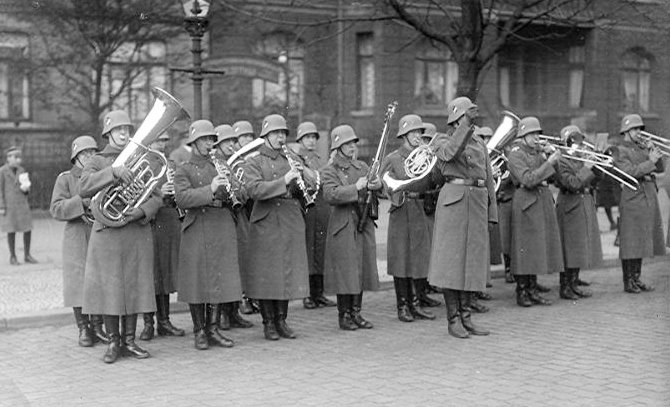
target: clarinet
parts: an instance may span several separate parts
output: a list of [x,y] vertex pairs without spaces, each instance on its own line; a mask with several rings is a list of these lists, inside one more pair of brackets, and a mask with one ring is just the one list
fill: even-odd
[[224,188],[230,200],[233,209],[237,209],[243,206],[243,204],[237,197],[230,181],[231,173],[230,169],[227,164],[226,164],[217,158],[215,150],[211,150],[209,153],[211,160],[215,167],[218,175],[222,177],[225,181]]
[[[311,207],[315,205],[315,201],[316,193],[310,194],[305,183],[303,177],[301,172],[296,181],[298,187],[303,197],[305,209]],[[297,161],[293,158],[285,144],[283,144],[282,149],[285,155],[292,170],[297,169],[298,165]]]
[[[175,170],[173,161],[168,161],[168,167],[166,173],[167,183],[174,185],[174,178]],[[185,210],[179,207],[175,201],[175,206],[177,210],[180,221],[185,218],[186,214]],[[167,195],[173,198],[175,194],[173,186],[172,191]]]

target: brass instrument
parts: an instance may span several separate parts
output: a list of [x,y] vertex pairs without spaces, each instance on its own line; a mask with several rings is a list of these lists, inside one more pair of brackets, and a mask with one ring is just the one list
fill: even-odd
[[[318,184],[317,187],[317,191],[313,193],[309,192],[303,178],[302,173],[300,175],[296,181],[298,187],[303,195],[305,209],[311,207],[315,205],[316,195],[318,192]],[[299,164],[296,159],[292,157],[292,153],[290,153],[286,144],[282,144],[282,149],[285,155],[292,170],[296,170]],[[317,183],[318,181],[318,171],[317,173]]]
[[237,209],[243,206],[243,203],[236,197],[235,190],[232,185],[232,179],[231,181],[232,172],[229,166],[224,162],[219,159],[216,153],[215,149],[209,151],[209,155],[211,160],[215,167],[218,175],[224,180],[224,188],[229,199],[231,203],[232,209]]
[[167,160],[163,154],[148,147],[159,135],[163,133],[176,121],[189,118],[188,114],[176,99],[162,89],[156,87],[151,90],[155,98],[153,106],[129,142],[112,164],[112,168],[123,166],[129,168],[133,176],[131,184],[122,183],[108,187],[96,193],[91,202],[91,210],[95,219],[107,227],[121,227],[128,223],[127,215],[133,210],[137,208],[147,200],[160,179],[165,174],[167,167]]
[[[169,196],[174,197],[175,193],[174,188],[174,181],[175,167],[174,162],[168,160],[168,165],[166,175],[167,183],[171,185],[171,192],[168,193]],[[185,210],[179,207],[175,201],[175,206],[178,213],[179,219],[183,219],[186,215]]]
[[648,146],[650,150],[656,148],[660,153],[660,154],[667,157],[670,156],[670,141],[664,138],[645,131],[640,131],[640,137],[645,141]]
[[264,139],[258,138],[247,144],[234,153],[227,161],[226,163],[234,172],[236,177],[240,182],[244,183],[243,177],[244,175],[244,170],[243,165],[246,160],[247,159],[255,155],[259,154],[257,149],[264,144]]
[[498,191],[503,179],[509,178],[510,173],[508,169],[502,170],[507,162],[507,159],[502,151],[503,147],[509,143],[513,139],[516,134],[516,129],[520,120],[520,118],[510,111],[502,111],[503,118],[493,135],[487,144],[487,148],[490,159],[490,163],[493,171],[495,190]]

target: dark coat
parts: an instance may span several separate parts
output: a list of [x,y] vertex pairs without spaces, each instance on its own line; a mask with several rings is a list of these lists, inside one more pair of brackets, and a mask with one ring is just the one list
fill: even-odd
[[[151,223],[154,240],[154,286],[156,295],[163,295],[172,293],[176,291],[179,260],[179,252],[181,237],[181,223],[174,196],[163,196],[163,205],[157,212]],[[164,178],[157,185],[156,190],[160,191],[161,186],[168,180]]]
[[502,254],[510,257],[511,249],[512,205],[512,199],[514,194],[515,188],[510,176],[506,178],[502,180],[501,185],[497,193],[498,217],[498,221],[500,236],[500,242]]
[[26,171],[20,166],[15,171],[7,165],[0,166],[0,208],[6,211],[4,216],[0,215],[0,231],[8,233],[19,232],[24,232],[32,230],[32,218],[28,201],[28,192],[23,192],[19,187],[19,175]]
[[248,247],[248,266],[245,286],[246,294],[249,298],[286,300],[303,298],[308,295],[308,271],[304,221],[300,202],[296,194],[292,194],[282,178],[290,169],[288,161],[282,152],[271,149],[265,145],[259,148],[259,154],[245,161],[244,178],[249,197],[255,201],[250,219]]
[[[490,265],[489,252],[489,237],[488,222],[497,222],[497,209],[494,185],[489,157],[485,142],[480,137],[472,135],[473,128],[462,125],[447,134],[437,134],[432,142],[437,159],[435,167],[443,176],[445,183],[441,189],[437,203],[430,261],[429,282],[437,287],[469,291],[484,291]],[[456,179],[483,182],[483,186],[460,185],[449,182]]]
[[512,200],[511,268],[513,273],[519,275],[537,275],[563,271],[563,263],[561,243],[553,196],[546,183],[547,179],[555,174],[556,170],[546,159],[544,155],[527,146],[522,140],[516,141],[508,155],[508,167],[511,174],[512,180],[517,187]]
[[602,261],[603,256],[598,221],[593,197],[589,192],[590,185],[595,176],[593,171],[585,167],[583,162],[562,158],[559,163],[559,171],[555,181],[560,190],[556,205],[556,212],[563,251],[563,257],[565,268],[571,268],[586,269],[598,266]]
[[[83,312],[89,314],[124,315],[152,312],[156,310],[153,277],[153,268],[154,258],[153,237],[149,221],[163,204],[159,195],[155,194],[140,206],[145,216],[137,221],[129,223],[124,226],[112,228],[106,227],[96,220],[93,225],[86,260]],[[118,182],[113,177],[111,165],[121,151],[108,145],[105,149],[91,158],[84,168],[80,180],[80,196],[87,198],[92,197],[99,191]]]
[[[432,224],[433,220],[425,214],[423,195],[413,192],[397,192],[390,195],[391,203],[389,211],[389,219],[387,239],[387,273],[392,276],[404,278],[408,277],[416,279],[427,277],[430,258]],[[388,172],[391,177],[397,180],[405,180],[409,178],[406,174],[404,168],[404,162],[411,151],[404,145],[392,152],[384,159],[380,174]]]
[[369,168],[364,162],[357,160],[351,160],[338,153],[330,164],[323,168],[321,175],[325,200],[331,205],[331,212],[326,243],[325,266],[325,290],[332,294],[358,294],[366,290],[377,290],[379,285],[376,258],[376,248],[374,223],[370,221],[366,223],[362,233],[358,233],[359,207],[367,195],[365,189],[358,191],[355,185],[356,181],[367,174]]
[[64,232],[62,248],[63,254],[63,298],[65,307],[79,307],[83,306],[84,290],[84,274],[88,244],[91,232],[91,224],[84,221],[82,217],[86,211],[81,197],[79,193],[79,179],[83,170],[75,166],[70,171],[66,171],[58,175],[55,183],[50,204],[50,212],[53,218],[66,222]]
[[182,145],[172,151],[169,155],[169,159],[174,162],[178,167],[189,161],[191,157],[191,151],[187,149],[187,147]]
[[637,179],[640,184],[636,192],[625,186],[622,191],[619,207],[620,214],[619,227],[620,244],[619,259],[636,259],[665,254],[664,237],[655,181],[653,172],[663,172],[664,168],[663,158],[656,163],[651,162],[647,151],[640,148],[634,143],[626,141],[619,145],[618,152],[615,156],[615,165],[619,168]]
[[233,213],[223,195],[214,196],[210,187],[211,181],[217,174],[216,168],[208,157],[193,154],[188,162],[177,168],[175,176],[175,197],[177,205],[187,212],[182,224],[182,235],[180,248],[178,282],[178,297],[180,301],[191,303],[222,303],[239,301],[242,294],[238,257],[237,234]]
[[[322,188],[320,190],[315,199],[315,205],[308,209],[305,215],[307,254],[309,270],[309,275],[323,275],[324,271],[324,265],[325,245],[330,212],[330,205],[324,200]],[[317,171],[323,167],[323,161],[316,152],[301,148],[298,154],[308,168]]]

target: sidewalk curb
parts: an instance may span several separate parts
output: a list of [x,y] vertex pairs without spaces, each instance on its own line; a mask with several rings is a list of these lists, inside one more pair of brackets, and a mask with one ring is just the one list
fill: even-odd
[[[64,326],[70,324],[74,325],[73,313],[71,309],[67,308],[38,311],[0,318],[0,333],[9,331],[47,326]],[[598,267],[590,270],[600,270],[619,267],[620,263],[620,259],[607,259]],[[171,313],[180,313],[189,312],[188,304],[179,302],[172,302],[170,305]],[[495,265],[491,267],[491,279],[497,279],[504,278],[504,269],[502,265]],[[645,259],[644,264],[651,264],[670,261],[670,254],[655,257],[653,258]],[[379,286],[379,290],[389,290],[393,289],[393,280],[380,282]]]

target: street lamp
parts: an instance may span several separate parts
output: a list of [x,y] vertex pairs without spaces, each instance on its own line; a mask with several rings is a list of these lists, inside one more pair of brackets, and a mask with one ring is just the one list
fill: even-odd
[[194,120],[202,119],[202,84],[205,73],[224,73],[207,71],[202,69],[202,53],[201,40],[208,28],[209,24],[209,16],[210,2],[202,0],[181,0],[185,14],[184,25],[192,40],[193,68],[180,71],[191,72],[194,92]]

